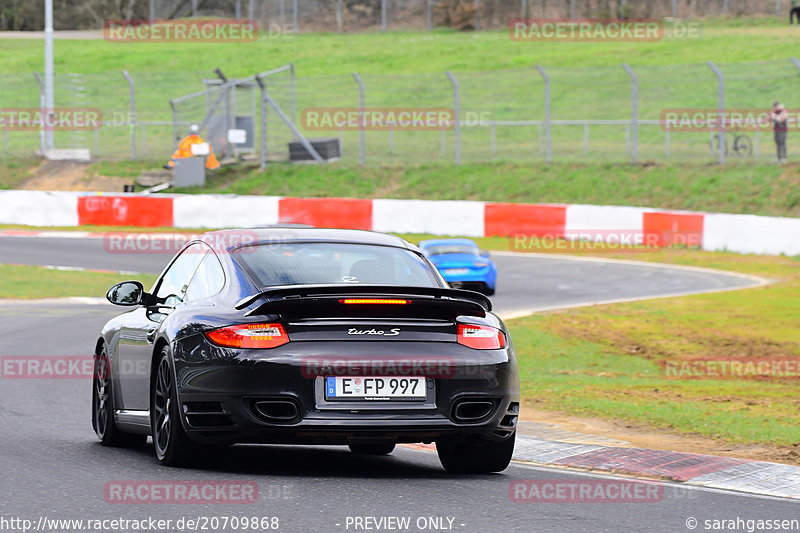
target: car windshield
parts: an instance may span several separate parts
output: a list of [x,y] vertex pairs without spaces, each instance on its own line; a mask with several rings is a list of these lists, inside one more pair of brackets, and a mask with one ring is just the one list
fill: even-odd
[[233,252],[233,257],[260,287],[283,285],[328,284],[370,284],[427,287],[441,287],[437,276],[421,257],[409,250],[391,247],[361,244],[311,242],[262,244],[239,248]]
[[460,244],[455,243],[451,244],[439,244],[426,246],[424,250],[429,256],[449,254],[467,254],[478,255],[478,250],[477,246],[466,244]]

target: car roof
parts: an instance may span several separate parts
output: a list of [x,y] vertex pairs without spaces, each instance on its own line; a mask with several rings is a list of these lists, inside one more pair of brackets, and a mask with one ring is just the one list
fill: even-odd
[[417,247],[397,236],[388,234],[363,230],[316,228],[311,228],[289,226],[285,227],[251,228],[229,229],[207,232],[200,236],[200,240],[214,244],[217,249],[231,250],[249,244],[263,244],[279,242],[327,242],[350,243],[389,246],[413,250]]
[[419,244],[420,247],[432,246],[432,245],[455,244],[478,246],[475,242],[469,239],[459,238],[454,238],[450,239],[432,239],[421,241]]

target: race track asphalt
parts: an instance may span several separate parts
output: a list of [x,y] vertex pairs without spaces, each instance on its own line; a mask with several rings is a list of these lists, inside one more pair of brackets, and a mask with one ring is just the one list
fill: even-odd
[[[0,478],[3,482],[0,517],[0,531],[14,531],[3,526],[2,518],[47,519],[143,519],[149,517],[164,519],[234,516],[279,517],[279,531],[296,532],[379,531],[442,531],[451,525],[453,531],[501,533],[510,532],[690,531],[691,517],[699,521],[695,531],[706,531],[704,519],[800,519],[800,504],[793,501],[665,484],[659,501],[647,503],[585,503],[565,500],[558,503],[514,503],[509,496],[509,484],[521,479],[616,483],[621,479],[515,464],[500,475],[453,476],[442,471],[435,453],[402,447],[387,457],[359,457],[341,447],[236,446],[225,450],[192,469],[168,469],[158,466],[150,444],[140,449],[112,449],[99,446],[90,425],[91,379],[10,379],[4,373],[0,383]],[[511,314],[537,308],[746,286],[753,280],[707,272],[657,268],[639,265],[495,254],[501,274],[498,296],[493,299],[499,312]],[[96,335],[105,320],[119,312],[109,305],[90,305],[65,302],[0,304],[0,356],[85,355],[91,353]],[[0,263],[45,264],[158,273],[166,260],[153,254],[130,256],[106,253],[97,239],[24,239],[0,237]],[[104,500],[105,483],[125,480],[154,481],[253,481],[258,487],[259,499],[253,504],[115,504]],[[409,529],[354,528],[354,517],[410,517]],[[416,527],[429,517],[444,517],[444,527]]]

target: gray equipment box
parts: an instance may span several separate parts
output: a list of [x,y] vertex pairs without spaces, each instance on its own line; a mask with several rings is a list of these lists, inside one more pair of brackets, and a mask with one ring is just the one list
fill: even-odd
[[200,156],[190,157],[191,158],[176,159],[173,171],[173,187],[201,186],[205,185],[206,180],[205,167],[205,157]]

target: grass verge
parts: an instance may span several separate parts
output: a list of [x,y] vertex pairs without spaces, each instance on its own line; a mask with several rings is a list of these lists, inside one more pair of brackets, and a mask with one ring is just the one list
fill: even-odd
[[[28,299],[41,298],[74,297],[103,297],[113,284],[130,279],[131,275],[108,273],[48,269],[44,267],[32,266],[0,265],[0,298]],[[139,274],[135,277],[147,286],[152,284],[157,276],[146,274]]]

